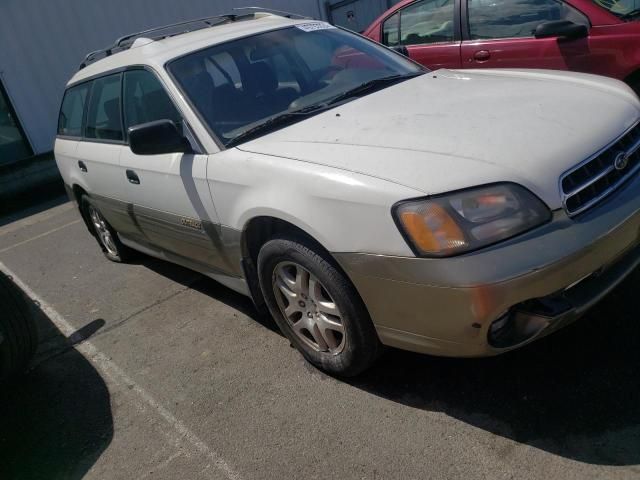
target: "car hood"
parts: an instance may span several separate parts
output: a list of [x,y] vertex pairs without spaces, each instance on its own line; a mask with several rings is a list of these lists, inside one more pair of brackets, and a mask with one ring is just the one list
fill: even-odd
[[616,80],[584,74],[527,70],[439,70],[401,83],[358,99],[239,146],[241,150],[320,164],[373,176],[407,186],[425,194],[434,194],[493,182],[506,181],[520,183],[538,195],[553,209],[562,207],[558,184],[561,174],[606,146],[640,119],[640,101],[626,85]]

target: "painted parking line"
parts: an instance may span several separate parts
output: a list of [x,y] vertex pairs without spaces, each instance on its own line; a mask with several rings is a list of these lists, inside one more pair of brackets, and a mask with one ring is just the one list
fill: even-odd
[[[126,391],[134,392],[140,410],[151,408],[170,428],[170,440],[177,444],[186,443],[191,451],[202,455],[216,470],[230,480],[242,480],[242,476],[215,451],[205,443],[148,392],[127,375],[116,363],[100,351],[89,341],[84,341],[74,347],[99,369],[102,374],[114,384]],[[0,271],[10,277],[13,281],[31,300],[35,302],[57,328],[67,337],[73,334],[76,330],[69,322],[50,305],[42,299],[4,264],[0,261]]]
[[[46,210],[30,215],[26,218],[22,218],[23,214],[29,211],[29,209],[6,216],[4,219],[10,222],[0,227],[0,237],[27,227],[35,225],[44,222],[71,210],[75,210],[76,206],[72,203],[67,201]],[[53,202],[58,201],[63,197],[59,197],[51,201]]]
[[79,223],[83,220],[78,219],[71,222],[65,224],[33,237],[1,249],[0,250],[0,254],[18,247],[36,240],[44,237],[61,230],[72,225]]

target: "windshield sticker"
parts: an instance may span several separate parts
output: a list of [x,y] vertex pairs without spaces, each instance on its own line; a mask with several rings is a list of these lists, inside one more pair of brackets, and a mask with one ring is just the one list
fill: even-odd
[[330,29],[337,28],[332,25],[328,23],[324,22],[313,22],[311,23],[307,23],[299,24],[295,25],[295,27],[306,32],[310,32],[314,31]]

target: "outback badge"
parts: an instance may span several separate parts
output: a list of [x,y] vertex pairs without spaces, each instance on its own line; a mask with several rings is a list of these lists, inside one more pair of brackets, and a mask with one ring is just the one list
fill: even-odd
[[185,217],[180,217],[180,221],[182,225],[190,228],[198,230],[202,230],[202,222],[199,220],[194,219]]

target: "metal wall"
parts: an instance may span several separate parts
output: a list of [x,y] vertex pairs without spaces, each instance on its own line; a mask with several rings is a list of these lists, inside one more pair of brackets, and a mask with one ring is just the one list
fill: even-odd
[[[125,34],[164,24],[232,11],[237,6],[261,6],[298,13],[320,19],[327,19],[327,3],[334,4],[340,0],[257,0],[66,0],[0,0],[0,77],[35,154],[52,150],[56,128],[58,111],[65,84],[77,69],[86,53],[112,44],[115,39]],[[351,4],[352,10],[357,8],[358,21],[369,16],[373,19],[386,8],[386,0],[356,0]],[[347,13],[338,8],[333,12],[340,19]],[[339,20],[335,23],[359,30]]]
[[333,0],[325,3],[325,10],[327,19],[333,23],[358,32],[362,32],[383,12],[401,0]]

